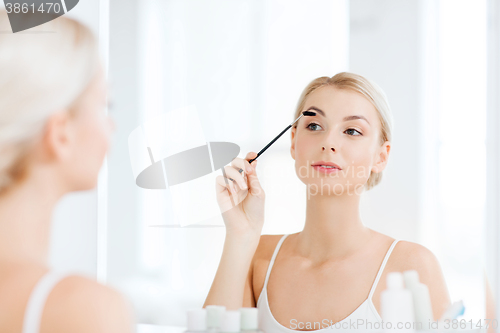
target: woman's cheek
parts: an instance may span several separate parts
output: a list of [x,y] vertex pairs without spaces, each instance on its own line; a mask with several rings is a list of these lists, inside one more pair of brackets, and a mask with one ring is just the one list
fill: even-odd
[[365,171],[369,164],[369,160],[367,157],[367,153],[365,148],[357,142],[344,142],[342,146],[342,150],[339,155],[341,155],[342,162],[344,163],[343,170],[345,175],[350,178],[353,178],[354,181],[362,181],[365,177]]

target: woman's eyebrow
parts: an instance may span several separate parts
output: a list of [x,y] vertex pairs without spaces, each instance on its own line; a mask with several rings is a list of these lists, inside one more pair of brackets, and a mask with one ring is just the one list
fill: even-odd
[[324,117],[326,117],[325,112],[320,109],[314,106],[312,106],[308,108],[307,111],[312,110],[316,111],[322,115]]
[[[369,122],[364,116],[360,115],[350,115],[352,116],[348,116],[344,117],[343,121],[347,121],[359,119],[365,120],[368,124],[370,124]],[[318,113],[324,117],[326,117],[325,112],[320,109],[314,106],[312,106],[307,109],[308,111],[311,110],[317,111]]]
[[364,120],[369,124],[370,124],[366,118],[364,116],[360,115],[351,115],[353,116],[348,116],[343,119],[343,121],[346,121],[360,119]]

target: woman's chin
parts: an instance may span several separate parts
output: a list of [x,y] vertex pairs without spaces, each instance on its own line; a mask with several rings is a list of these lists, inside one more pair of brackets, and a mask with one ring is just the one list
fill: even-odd
[[307,187],[308,194],[313,195],[333,196],[350,195],[358,195],[363,192],[364,184],[363,182],[355,183],[351,181],[344,179],[330,179],[326,178],[318,180],[312,181],[311,179],[303,180]]

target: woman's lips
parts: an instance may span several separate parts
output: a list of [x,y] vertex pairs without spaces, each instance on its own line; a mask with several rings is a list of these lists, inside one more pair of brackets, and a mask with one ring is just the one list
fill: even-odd
[[332,173],[340,171],[339,169],[335,168],[329,168],[323,167],[319,165],[316,165],[312,167],[319,172],[328,173]]

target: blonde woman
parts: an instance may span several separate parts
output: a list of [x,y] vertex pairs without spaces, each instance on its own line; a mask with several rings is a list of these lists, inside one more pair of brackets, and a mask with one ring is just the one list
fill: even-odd
[[[61,17],[29,32],[16,34],[6,33],[0,35],[0,331],[32,333],[81,332],[130,332],[134,331],[131,307],[117,291],[82,276],[66,275],[52,270],[48,265],[49,233],[53,209],[60,198],[68,192],[92,189],[96,186],[98,174],[108,147],[112,124],[105,113],[106,95],[106,83],[99,60],[96,40],[89,30],[75,21]],[[0,31],[10,30],[6,13],[3,9],[0,13]]]
[[[387,273],[417,270],[420,280],[429,287],[434,319],[438,319],[451,303],[440,265],[431,251],[416,243],[395,239],[364,226],[360,216],[360,201],[363,191],[371,189],[380,182],[390,154],[392,131],[392,120],[389,105],[383,92],[376,84],[359,75],[344,72],[331,77],[321,77],[314,80],[307,86],[300,97],[293,120],[297,119],[301,111],[312,110],[318,115],[303,117],[292,126],[290,154],[295,161],[296,176],[306,185],[307,201],[305,226],[301,232],[287,235],[261,235],[264,218],[265,193],[259,182],[256,170],[257,160],[251,165],[247,162],[258,154],[251,152],[243,159],[238,158],[225,168],[225,174],[235,182],[217,176],[217,196],[226,228],[226,236],[222,258],[204,306],[214,304],[233,309],[244,307],[258,307],[260,328],[268,333],[308,330],[354,329],[348,324],[362,319],[373,324],[381,321],[380,294],[385,287]],[[232,194],[238,204],[229,210],[227,205]],[[357,331],[370,331],[370,326],[357,326]]]

